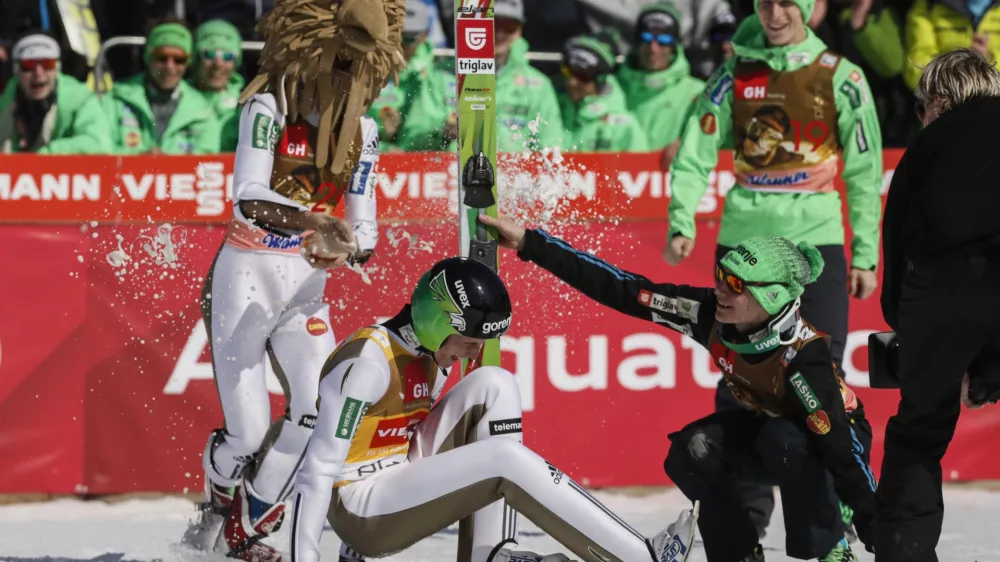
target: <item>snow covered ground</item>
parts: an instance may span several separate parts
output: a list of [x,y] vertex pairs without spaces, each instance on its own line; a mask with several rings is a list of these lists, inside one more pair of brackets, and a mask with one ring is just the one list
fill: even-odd
[[[223,556],[202,553],[181,545],[180,540],[194,514],[192,502],[173,497],[112,503],[64,499],[48,502],[0,506],[0,562],[10,562],[28,559],[54,562],[67,559],[106,562],[144,561],[222,562]],[[947,487],[945,495],[946,510],[944,529],[938,551],[941,562],[1000,562],[1000,492],[960,487]],[[677,489],[656,490],[640,497],[607,491],[595,492],[597,497],[641,532],[651,536],[671,521],[687,503]],[[436,535],[401,553],[385,560],[394,562],[451,561],[455,559],[456,531],[454,527]],[[542,553],[561,551],[561,546],[522,518],[520,545]],[[780,504],[765,541],[769,562],[793,560],[783,555]],[[328,528],[322,542],[325,560],[335,560],[340,542]],[[688,562],[704,562],[704,554],[698,546]],[[861,552],[860,560],[871,562],[873,555]],[[276,538],[278,545],[283,543],[285,526]]]

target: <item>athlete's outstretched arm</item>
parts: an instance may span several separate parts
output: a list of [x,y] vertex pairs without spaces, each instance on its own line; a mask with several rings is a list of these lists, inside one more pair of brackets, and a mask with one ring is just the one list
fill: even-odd
[[305,452],[302,464],[295,481],[291,545],[292,562],[315,562],[319,560],[319,541],[326,519],[336,478],[340,473],[347,457],[354,434],[368,406],[378,401],[388,389],[390,373],[388,366],[364,357],[358,357],[340,363],[321,380],[319,391],[319,408],[316,425]]
[[374,121],[362,118],[362,141],[363,145],[360,159],[351,176],[350,182],[344,193],[345,217],[352,228],[358,244],[358,251],[351,257],[351,261],[361,264],[368,260],[376,247],[378,238],[376,189],[378,164],[380,159],[378,128]]
[[541,230],[526,230],[506,219],[495,219],[481,216],[480,221],[497,228],[502,238],[501,243],[504,247],[517,250],[520,258],[537,264],[597,302],[623,313],[659,324],[689,336],[703,344],[707,342],[710,329],[714,322],[716,300],[712,289],[665,283],[656,283],[641,275],[622,270],[593,255],[573,248],[567,243]]

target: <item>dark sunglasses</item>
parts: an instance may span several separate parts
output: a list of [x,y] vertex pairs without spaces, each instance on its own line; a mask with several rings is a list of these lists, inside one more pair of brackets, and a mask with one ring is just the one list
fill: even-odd
[[720,282],[725,282],[730,290],[735,294],[739,295],[743,293],[746,287],[753,286],[766,286],[776,284],[772,282],[748,282],[724,269],[721,265],[717,263],[715,269],[716,279]]
[[561,70],[562,75],[566,79],[574,78],[579,81],[584,82],[592,82],[596,80],[595,76],[585,72],[573,69],[566,65],[562,65]]
[[204,50],[200,52],[203,60],[215,60],[220,58],[226,62],[233,62],[236,58],[236,53],[234,52],[217,50]]
[[18,63],[22,72],[32,72],[38,68],[46,70],[54,70],[57,66],[58,61],[54,59],[33,59],[29,60],[22,60]]
[[188,56],[184,55],[180,55],[176,56],[173,55],[155,54],[152,58],[153,61],[157,63],[165,63],[172,60],[175,64],[180,65],[186,65],[188,62]]
[[641,32],[640,37],[643,43],[648,44],[655,42],[663,46],[674,45],[674,39],[673,35],[666,33],[655,34],[651,32]]

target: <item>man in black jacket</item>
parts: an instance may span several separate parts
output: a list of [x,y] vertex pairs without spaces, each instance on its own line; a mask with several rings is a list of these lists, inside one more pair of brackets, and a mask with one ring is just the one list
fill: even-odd
[[846,384],[832,358],[828,336],[817,331],[798,314],[801,294],[823,272],[823,258],[815,247],[772,236],[749,238],[717,262],[715,287],[696,287],[659,282],[620,269],[539,230],[527,230],[508,220],[479,216],[480,221],[498,229],[503,247],[517,250],[519,259],[532,261],[592,299],[615,310],[685,334],[707,349],[741,407],[708,415],[669,435],[672,444],[663,466],[667,474],[691,501],[700,501],[701,513],[698,522],[708,562],[764,561],[756,527],[736,486],[740,481],[780,486],[785,522],[787,555],[824,562],[858,562],[843,533],[838,496],[855,511],[856,530],[863,544],[871,545],[876,481],[867,463],[872,433],[861,402]]
[[886,322],[896,331],[899,344],[898,374],[901,397],[898,413],[887,422],[885,452],[877,495],[876,553],[878,562],[934,562],[943,516],[941,460],[956,428],[965,373],[996,368],[1000,328],[994,319],[1000,303],[1000,197],[995,186],[1000,173],[1000,143],[995,132],[1000,129],[1000,73],[981,54],[966,48],[939,55],[926,67],[916,90],[918,116],[925,127],[910,145],[895,172],[888,195],[883,224],[884,279],[881,304]]

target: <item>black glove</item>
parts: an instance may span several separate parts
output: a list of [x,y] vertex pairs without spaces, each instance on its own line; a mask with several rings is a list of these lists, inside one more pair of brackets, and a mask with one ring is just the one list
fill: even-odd
[[860,516],[856,512],[853,519],[854,527],[859,540],[864,544],[866,551],[874,553],[874,530],[875,524],[874,517],[868,516]]

